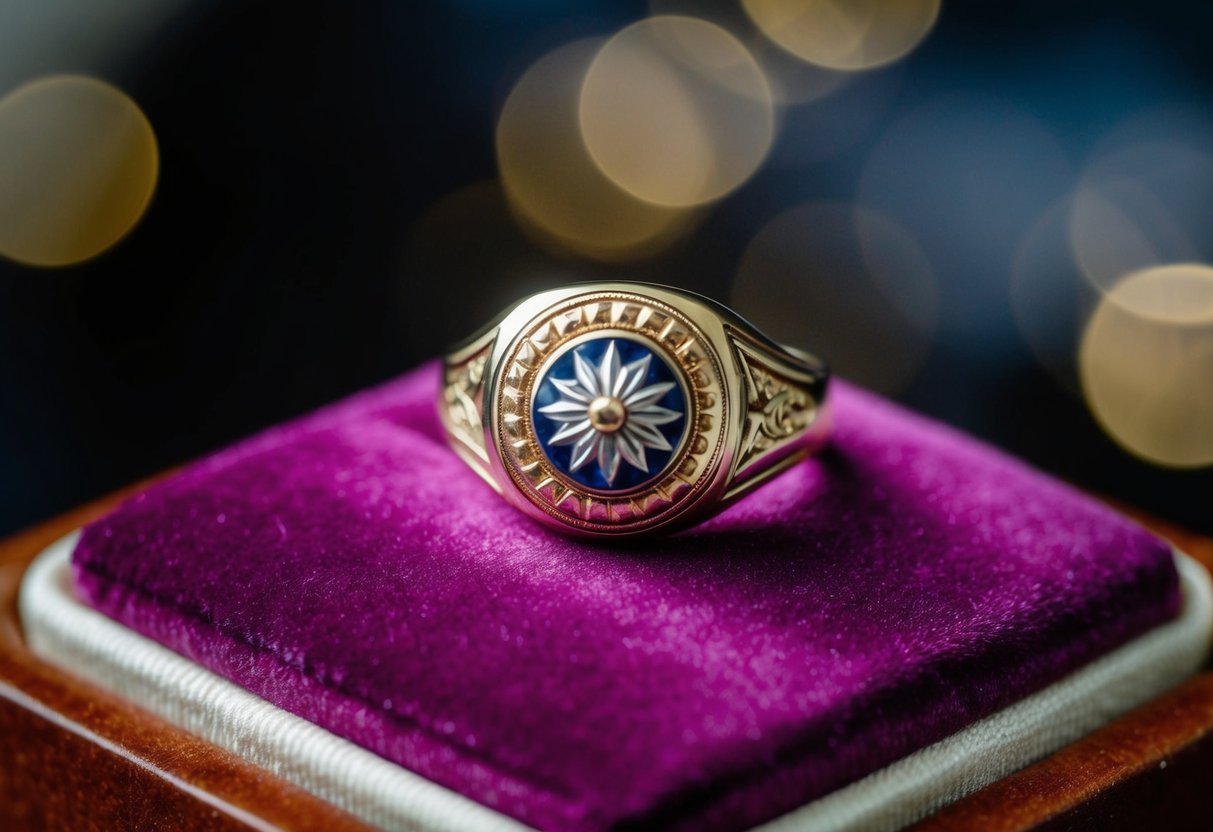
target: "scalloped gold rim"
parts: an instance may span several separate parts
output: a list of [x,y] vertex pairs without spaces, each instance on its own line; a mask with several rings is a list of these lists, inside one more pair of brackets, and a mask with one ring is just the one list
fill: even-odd
[[[495,435],[505,469],[515,484],[531,503],[558,521],[584,530],[609,532],[640,529],[667,521],[695,503],[692,495],[708,486],[724,453],[728,406],[721,361],[710,341],[681,311],[646,296],[623,292],[598,292],[568,300],[547,310],[525,326],[505,357],[497,397]],[[534,433],[531,414],[534,386],[550,362],[571,343],[613,332],[648,343],[679,371],[689,407],[688,424],[679,449],[661,474],[638,488],[622,492],[603,492],[577,483],[552,465]]]

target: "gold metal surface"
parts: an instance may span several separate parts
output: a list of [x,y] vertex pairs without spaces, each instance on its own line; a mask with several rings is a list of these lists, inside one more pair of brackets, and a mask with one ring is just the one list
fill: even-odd
[[[726,308],[698,295],[658,285],[619,282],[580,285],[539,293],[524,300],[447,358],[440,409],[450,442],[459,455],[510,502],[535,519],[567,533],[605,537],[623,537],[669,531],[699,522],[822,446],[830,423],[824,411],[828,371],[818,359],[776,345]],[[567,351],[602,337],[636,341],[665,360],[678,376],[687,410],[685,431],[668,464],[635,488],[590,488],[553,464],[537,436],[532,414],[537,385],[553,362]],[[604,395],[589,403],[586,415],[596,430],[611,434],[623,427],[628,414],[619,401]]]

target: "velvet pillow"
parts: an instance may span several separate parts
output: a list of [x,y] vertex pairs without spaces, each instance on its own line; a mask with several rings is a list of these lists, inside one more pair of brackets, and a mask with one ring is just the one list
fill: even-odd
[[624,548],[568,540],[545,530],[508,507],[447,448],[434,410],[439,373],[434,365],[219,452],[144,493],[86,529],[74,555],[77,591],[96,608],[275,703],[450,788],[537,827],[591,831],[628,825],[736,830],[761,822],[847,784],[1031,693],[1177,613],[1180,592],[1169,546],[1090,499],[977,442],[843,383],[835,385],[836,429],[830,449],[765,486],[718,517],[680,536]]

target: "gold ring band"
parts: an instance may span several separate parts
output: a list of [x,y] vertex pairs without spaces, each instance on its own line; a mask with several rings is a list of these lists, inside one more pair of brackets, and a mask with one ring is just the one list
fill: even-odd
[[486,482],[526,514],[560,531],[588,536],[624,537],[672,531],[699,522],[823,446],[829,430],[826,394],[829,372],[822,360],[775,343],[726,307],[690,292],[651,284],[613,282],[582,284],[538,293],[526,298],[446,358],[439,410],[452,447]]

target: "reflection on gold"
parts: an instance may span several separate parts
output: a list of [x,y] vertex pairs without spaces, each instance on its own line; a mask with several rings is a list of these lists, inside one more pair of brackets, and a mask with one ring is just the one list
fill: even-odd
[[1080,346],[1079,363],[1083,391],[1090,410],[1109,435],[1130,452],[1158,465],[1187,468],[1213,464],[1213,268],[1200,264],[1181,264],[1150,268],[1130,274],[1109,289],[1088,324]]
[[0,99],[0,254],[27,265],[54,267],[78,263],[104,252],[130,231],[143,215],[152,197],[158,176],[159,158],[154,132],[143,113],[128,96],[105,82],[82,76],[65,75],[36,79]]
[[770,39],[789,52],[808,62],[832,69],[850,71],[866,70],[895,61],[912,51],[926,36],[934,25],[940,11],[940,0],[742,0],[743,6],[754,22]]
[[1107,292],[1125,274],[1160,264],[1204,260],[1213,255],[1207,232],[1213,217],[1207,195],[1213,190],[1213,156],[1174,142],[1150,142],[1122,148],[1102,156],[1085,169],[1076,194],[1070,219],[1070,238],[1076,263],[1098,291]]
[[565,45],[541,58],[521,77],[506,100],[497,124],[496,145],[500,175],[512,209],[527,230],[574,253],[605,260],[635,259],[654,254],[683,236],[695,218],[685,210],[643,203],[611,182],[595,165],[583,143],[578,120],[578,101],[584,76],[602,41],[582,40]]
[[689,17],[657,16],[631,25],[610,39],[597,54],[585,77],[580,99],[580,123],[588,152],[604,174],[623,189],[646,202],[667,206],[695,206],[720,198],[746,181],[766,156],[774,137],[774,105],[769,86],[753,57],[736,38],[715,24]]
[[937,289],[929,264],[915,240],[888,216],[867,209],[835,203],[807,203],[779,215],[756,235],[743,256],[731,296],[733,306],[776,339],[828,355],[833,368],[843,377],[888,394],[902,390],[913,380],[928,354],[937,321]]

